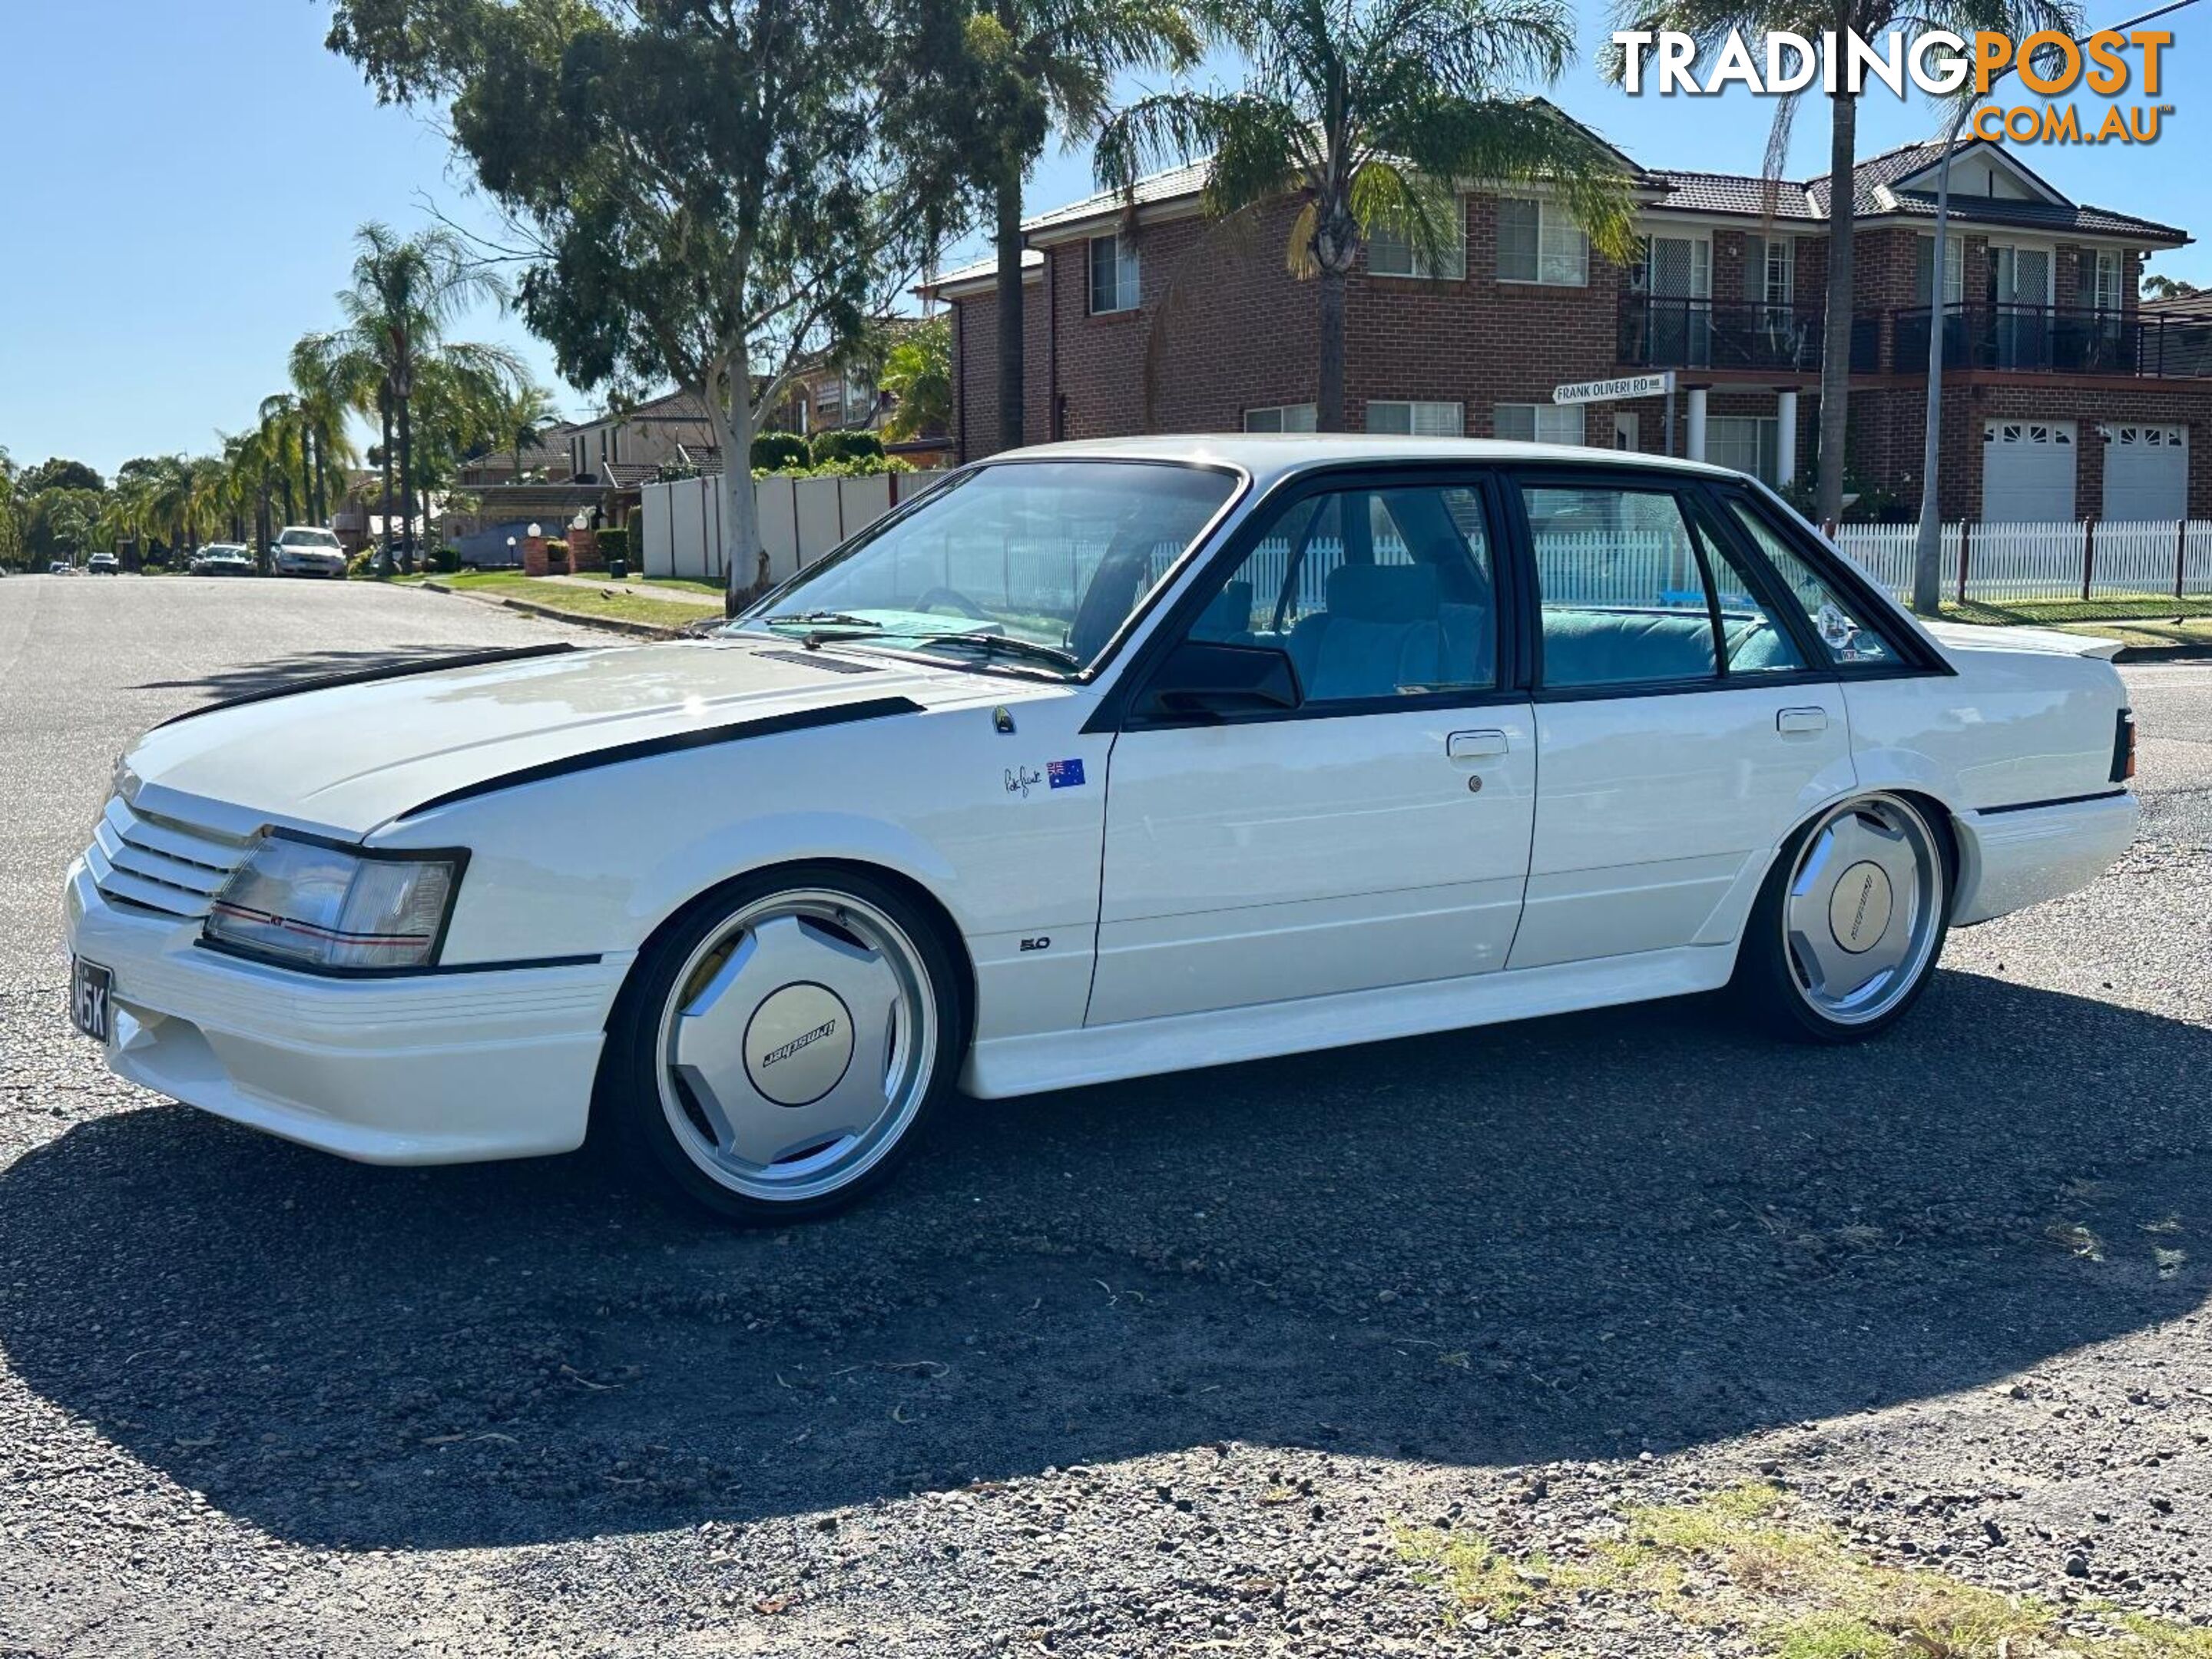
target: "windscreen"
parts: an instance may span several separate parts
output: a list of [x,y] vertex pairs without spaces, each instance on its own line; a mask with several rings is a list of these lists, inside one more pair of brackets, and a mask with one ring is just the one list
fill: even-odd
[[811,634],[971,659],[995,657],[1073,672],[1091,665],[1233,494],[1238,480],[1226,472],[1190,466],[1101,459],[998,464],[963,473],[738,620],[735,628]]

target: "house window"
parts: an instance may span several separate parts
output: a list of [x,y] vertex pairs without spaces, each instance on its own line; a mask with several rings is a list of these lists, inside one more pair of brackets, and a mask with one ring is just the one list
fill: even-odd
[[1794,237],[1767,237],[1754,235],[1747,238],[1746,295],[1771,308],[1785,311],[1794,302]]
[[1584,409],[1579,404],[1561,405],[1524,404],[1500,404],[1493,407],[1493,434],[1501,440],[1578,445],[1584,443]]
[[1243,429],[1248,433],[1312,433],[1317,430],[1317,407],[1310,403],[1249,409],[1244,413]]
[[1500,281],[1583,287],[1588,283],[1589,245],[1586,235],[1559,207],[1549,202],[1521,198],[1501,198],[1498,204],[1498,276]]
[[1461,436],[1464,434],[1464,406],[1457,402],[1388,401],[1371,400],[1366,404],[1365,429],[1370,434],[1422,436]]
[[1448,222],[1437,228],[1444,233],[1446,246],[1439,254],[1417,246],[1406,227],[1379,223],[1369,236],[1368,264],[1371,275],[1428,279],[1463,280],[1466,275],[1465,211],[1462,199],[1454,196]]
[[2120,253],[2116,250],[2105,249],[2095,252],[2094,271],[2094,305],[2096,311],[2117,313],[2124,309],[2121,288],[2122,264]]
[[[1962,239],[1955,234],[1946,238],[1944,285],[1944,304],[1950,305],[1960,304],[1963,297],[1964,267]],[[1934,259],[1934,238],[1930,234],[1916,236],[1916,262],[1914,295],[1916,303],[1924,305],[1929,302]]]
[[1136,309],[1139,302],[1139,270],[1137,250],[1122,235],[1112,234],[1090,240],[1090,311],[1096,315]]
[[1749,474],[1771,485],[1776,483],[1778,471],[1778,417],[1770,416],[1712,416],[1707,422],[1705,459],[1711,464]]

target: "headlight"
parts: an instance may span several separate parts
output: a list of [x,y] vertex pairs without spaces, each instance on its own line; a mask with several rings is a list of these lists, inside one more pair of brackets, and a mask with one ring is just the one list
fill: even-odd
[[435,963],[467,854],[459,851],[398,854],[371,853],[285,831],[265,830],[217,895],[204,927],[204,937],[213,944],[269,960],[319,969],[353,970],[420,968]]

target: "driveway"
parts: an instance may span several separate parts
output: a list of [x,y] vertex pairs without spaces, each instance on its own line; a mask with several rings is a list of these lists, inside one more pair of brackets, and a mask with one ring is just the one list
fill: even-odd
[[2212,1617],[2212,1328],[2204,1316],[2212,1221],[2212,667],[2130,670],[2142,726],[2145,836],[2122,870],[2085,894],[1954,938],[1937,984],[1899,1034],[1865,1048],[1788,1048],[1739,1030],[1723,1007],[1681,1001],[953,1109],[883,1199],[830,1224],[733,1234],[620,1189],[586,1158],[426,1172],[360,1169],[236,1129],[112,1081],[65,1025],[56,890],[135,731],[227,690],[407,654],[557,638],[562,630],[435,595],[371,586],[32,580],[0,583],[0,1653],[1267,1653],[1706,1651],[1640,1604],[1468,1616],[1413,1561],[1413,1531],[1572,1553],[1624,1510],[1765,1477],[1879,1561],[2184,1620]]

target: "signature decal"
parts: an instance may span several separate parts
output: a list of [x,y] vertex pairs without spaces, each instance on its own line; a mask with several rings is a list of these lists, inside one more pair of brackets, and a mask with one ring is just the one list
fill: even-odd
[[763,1068],[776,1064],[817,1042],[833,1034],[837,1027],[837,1019],[833,1017],[817,1027],[763,1055],[760,1064]]
[[1005,769],[1004,786],[1006,793],[1018,794],[1026,800],[1031,788],[1044,780],[1042,775],[1024,766]]

